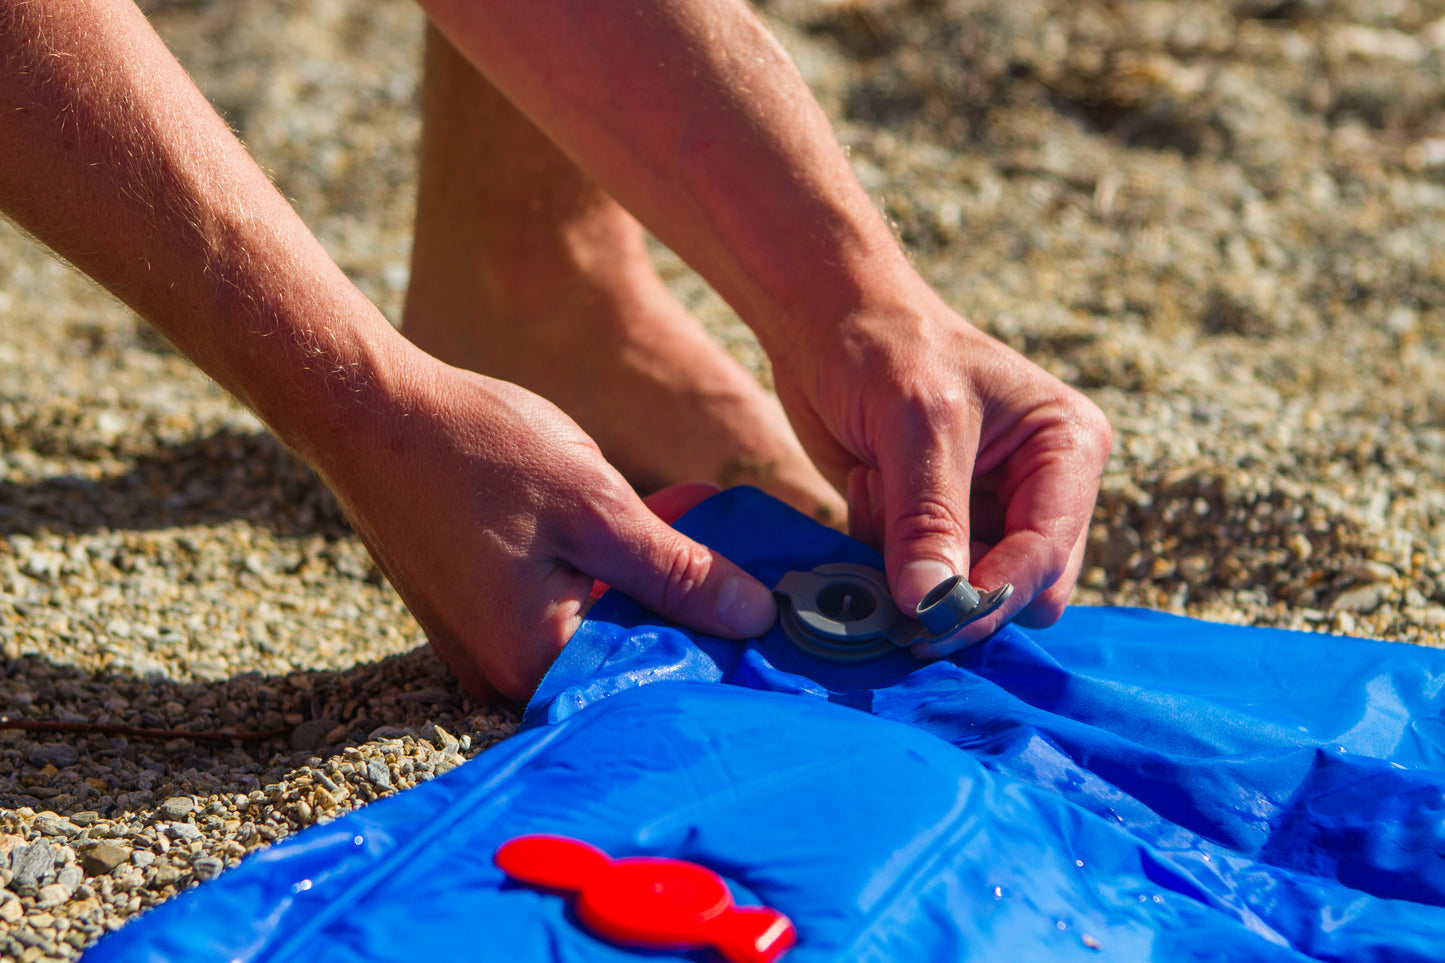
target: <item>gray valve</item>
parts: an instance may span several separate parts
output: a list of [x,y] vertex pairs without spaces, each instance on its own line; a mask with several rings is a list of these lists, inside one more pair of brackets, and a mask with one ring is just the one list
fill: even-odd
[[906,648],[920,642],[934,645],[997,609],[1013,593],[1010,583],[981,595],[961,576],[952,576],[929,592],[911,617],[900,612],[890,594],[885,573],[871,567],[847,563],[832,563],[804,572],[788,572],[773,589],[779,598],[781,623],[789,639],[806,653],[833,661],[865,661],[879,658],[899,647]]

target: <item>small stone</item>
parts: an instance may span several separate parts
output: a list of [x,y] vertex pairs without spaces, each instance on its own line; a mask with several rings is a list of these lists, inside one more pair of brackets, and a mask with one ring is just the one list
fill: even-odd
[[1411,621],[1428,628],[1445,628],[1445,607],[1435,604],[1427,604],[1408,613]]
[[178,882],[184,873],[168,859],[157,859],[153,867],[153,871],[151,875],[151,882],[158,887],[170,886]]
[[81,829],[69,820],[49,813],[41,813],[36,816],[33,824],[35,829],[43,835],[70,838],[80,834]]
[[1363,583],[1376,582],[1390,582],[1399,577],[1399,572],[1388,564],[1371,560],[1358,560],[1349,565],[1344,572],[1355,581]]
[[162,824],[164,834],[171,839],[182,841],[190,841],[201,838],[202,834],[197,827],[187,822],[169,822]]
[[213,856],[203,856],[196,859],[192,864],[193,871],[197,879],[204,881],[212,879],[219,875],[224,870],[224,863],[220,858]]
[[13,873],[12,887],[18,891],[20,887],[34,887],[54,873],[55,854],[48,843],[36,842],[16,849],[11,853],[11,869]]
[[40,766],[48,764],[61,768],[73,765],[79,760],[79,753],[73,746],[63,743],[41,743],[30,746],[27,752],[27,758],[33,765]]
[[58,906],[68,901],[72,892],[56,882],[40,888],[36,898],[37,906],[48,909]]
[[81,867],[87,876],[97,876],[109,874],[118,866],[130,859],[130,849],[107,839],[86,851],[81,859]]
[[56,875],[56,884],[64,888],[67,892],[67,899],[74,893],[84,880],[84,873],[80,865],[70,864],[61,868]]
[[20,898],[7,890],[0,889],[0,920],[10,923],[16,923],[24,914],[24,907]]
[[1310,558],[1313,552],[1313,546],[1309,538],[1299,531],[1295,531],[1288,536],[1286,543],[1287,548],[1296,561],[1302,562]]
[[195,801],[190,796],[174,796],[166,799],[157,807],[158,816],[163,819],[170,820],[183,820],[195,810]]
[[1352,586],[1340,594],[1335,600],[1332,607],[1335,611],[1362,614],[1368,614],[1379,608],[1387,598],[1390,592],[1390,586],[1382,582],[1372,582],[1365,584]]
[[293,728],[289,738],[291,749],[299,751],[307,751],[316,749],[327,743],[329,734],[335,727],[333,721],[323,720],[309,720],[300,723]]
[[385,763],[378,759],[372,759],[367,762],[367,777],[372,784],[383,790],[388,790],[392,788],[391,774]]
[[459,744],[459,740],[442,727],[431,723],[423,733],[439,750],[444,750]]

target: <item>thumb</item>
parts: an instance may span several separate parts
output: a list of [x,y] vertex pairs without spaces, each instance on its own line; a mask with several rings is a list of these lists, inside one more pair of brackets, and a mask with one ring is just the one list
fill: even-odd
[[[929,591],[950,576],[969,573],[969,480],[972,468],[972,457],[957,457],[944,446],[937,446],[928,459],[912,459],[910,468],[901,473],[883,474],[884,556],[896,602],[904,612],[912,611]],[[909,465],[911,461],[899,458],[891,463]]]
[[733,638],[752,638],[766,633],[776,621],[777,609],[771,591],[723,556],[675,531],[635,496],[625,500],[621,509],[607,516],[604,533],[575,548],[568,560],[577,568],[606,583],[658,613],[689,628],[709,634]]

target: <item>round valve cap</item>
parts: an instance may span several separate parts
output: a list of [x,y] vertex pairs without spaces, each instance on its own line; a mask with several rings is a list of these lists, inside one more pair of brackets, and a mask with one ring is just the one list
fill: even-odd
[[998,608],[1012,595],[1013,587],[1009,582],[996,589],[982,594],[962,576],[954,574],[929,591],[916,607],[915,615],[928,631],[939,637],[948,635],[986,616]]
[[734,907],[729,888],[717,874],[697,864],[672,859],[627,858],[613,861],[601,883],[583,887],[577,903],[578,916],[595,932],[616,942],[644,945],[675,946],[706,941],[708,923]]
[[682,949],[711,945],[728,963],[772,963],[796,943],[796,932],[786,915],[767,907],[738,907],[722,877],[697,863],[668,858],[632,857],[613,860],[595,846],[563,836],[533,835],[518,837],[503,844],[495,854],[496,865],[514,879],[534,885],[577,894],[577,917],[595,934],[616,943],[652,949]]

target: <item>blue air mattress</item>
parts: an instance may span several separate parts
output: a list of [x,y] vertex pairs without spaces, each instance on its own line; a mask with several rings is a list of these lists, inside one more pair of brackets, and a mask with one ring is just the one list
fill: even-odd
[[[445,776],[281,843],[100,941],[85,962],[358,963],[362,961],[491,960],[519,963],[720,959],[713,949],[639,951],[607,942],[581,926],[566,895],[509,882],[492,861],[499,845],[522,834],[555,833],[583,840],[613,857],[668,857],[696,862],[720,874],[738,904],[779,909],[797,929],[786,963],[837,961],[1229,960],[1445,960],[1445,653],[1405,645],[1210,624],[1138,610],[1073,608],[1048,631],[1007,630],[946,662],[920,665],[903,651],[860,665],[820,661],[794,647],[779,629],[744,645],[673,628],[615,592],[596,605],[528,708],[523,732]],[[705,502],[678,524],[772,585],[786,572],[838,561],[880,566],[876,553],[749,489],[733,489]]]

